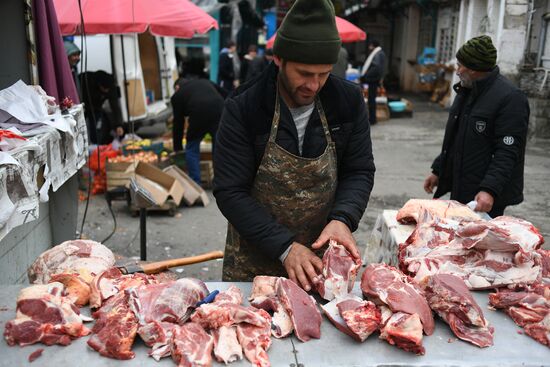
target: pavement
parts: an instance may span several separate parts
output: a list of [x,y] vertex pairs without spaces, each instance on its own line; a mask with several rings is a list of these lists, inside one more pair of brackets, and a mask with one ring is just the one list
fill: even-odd
[[[430,171],[431,162],[440,151],[447,114],[444,109],[417,96],[407,96],[414,104],[413,118],[398,118],[379,123],[371,128],[374,156],[377,169],[375,183],[367,209],[354,235],[359,247],[363,251],[377,216],[385,209],[399,209],[409,198],[431,198],[423,190],[423,181]],[[147,260],[153,261],[190,256],[213,250],[223,250],[227,222],[218,209],[211,191],[207,191],[211,200],[210,206],[181,207],[173,218],[162,212],[148,214],[147,220]],[[526,153],[524,202],[519,205],[507,208],[506,214],[523,218],[533,223],[546,238],[550,240],[550,192],[548,188],[550,176],[550,159],[548,153],[549,140],[534,139],[529,140]],[[105,244],[120,256],[139,258],[139,218],[133,217],[124,202],[113,202],[113,210],[117,223],[116,232]],[[113,228],[113,220],[103,195],[91,196],[83,233],[85,237],[99,241],[107,237]],[[205,281],[221,280],[222,259],[175,269],[179,277],[188,276],[197,277]],[[85,202],[79,204],[79,223],[84,212]],[[550,249],[548,242],[544,248]]]

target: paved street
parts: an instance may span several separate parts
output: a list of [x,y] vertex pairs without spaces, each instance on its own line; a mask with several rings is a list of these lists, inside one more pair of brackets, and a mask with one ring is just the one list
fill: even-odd
[[[367,210],[355,235],[362,250],[365,245],[377,215],[384,209],[398,209],[410,198],[429,198],[422,190],[423,179],[428,173],[432,161],[440,149],[447,113],[438,106],[413,99],[415,106],[414,118],[393,119],[374,126],[372,132],[375,160],[377,168],[375,184]],[[148,260],[160,260],[188,256],[223,248],[225,239],[226,221],[218,210],[210,191],[212,202],[208,207],[180,208],[175,218],[159,213],[148,215]],[[550,176],[550,160],[548,152],[549,140],[531,140],[528,144],[525,172],[525,202],[518,206],[509,208],[506,213],[529,220],[538,227],[546,238],[550,240],[550,191],[547,186]],[[106,244],[119,254],[125,256],[139,256],[139,219],[132,217],[123,202],[115,202],[113,207],[117,220],[117,232]],[[89,238],[100,241],[112,231],[113,222],[103,196],[95,196],[91,199],[84,233]],[[199,277],[204,280],[221,280],[222,261],[218,260],[177,269],[178,275]],[[80,202],[80,218],[83,212],[84,202]]]

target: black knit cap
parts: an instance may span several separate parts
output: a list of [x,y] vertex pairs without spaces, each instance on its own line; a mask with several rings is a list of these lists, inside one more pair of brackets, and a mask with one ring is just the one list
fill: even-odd
[[468,68],[475,71],[490,71],[496,66],[497,51],[492,42],[491,38],[484,34],[483,36],[475,37],[466,42],[458,51],[456,55],[457,60],[463,65]]
[[308,64],[334,64],[337,62],[339,50],[341,46],[341,40],[336,27],[334,7],[329,0],[297,0],[286,15],[277,33],[273,49],[274,54],[285,60]]

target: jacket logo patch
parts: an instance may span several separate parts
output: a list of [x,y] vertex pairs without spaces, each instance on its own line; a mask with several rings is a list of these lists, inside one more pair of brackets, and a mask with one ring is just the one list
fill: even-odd
[[505,136],[503,139],[503,143],[507,145],[512,145],[514,142],[514,137],[510,136]]
[[475,124],[475,128],[477,132],[481,133],[485,131],[486,127],[486,122],[484,121],[476,121]]

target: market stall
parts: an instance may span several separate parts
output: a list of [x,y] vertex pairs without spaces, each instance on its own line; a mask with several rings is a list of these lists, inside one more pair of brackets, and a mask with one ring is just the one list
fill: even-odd
[[[437,319],[434,334],[424,339],[426,354],[421,357],[398,349],[373,335],[360,344],[338,330],[324,317],[321,327],[321,339],[302,343],[294,336],[274,340],[267,353],[272,366],[386,366],[390,365],[407,366],[485,366],[489,365],[508,366],[537,366],[550,365],[549,352],[547,347],[518,332],[520,328],[516,326],[510,318],[501,312],[487,310],[487,292],[478,292],[473,295],[484,311],[486,317],[495,330],[494,346],[482,349],[456,339],[447,325]],[[151,357],[147,357],[148,348],[140,341],[135,342],[133,349],[137,357],[128,361],[119,361],[101,356],[86,345],[87,337],[83,337],[64,347],[56,346],[46,347],[40,344],[23,347],[8,347],[5,342],[0,342],[0,353],[3,357],[0,361],[0,366],[14,366],[26,364],[29,355],[38,349],[43,348],[43,355],[36,361],[39,366],[55,366],[78,363],[88,366],[148,366],[157,364]],[[22,286],[1,286],[0,291],[0,324],[4,324],[15,316],[15,299]],[[207,284],[209,290],[226,290],[230,283],[212,282]],[[236,283],[246,297],[251,293],[251,283]],[[175,366],[174,362],[169,358],[165,358],[158,362],[158,366]],[[250,365],[249,361],[244,360],[229,364],[236,367]],[[360,295],[358,282],[353,292]],[[82,309],[83,313],[90,314],[87,307]],[[214,361],[213,366],[224,365]]]
[[[57,243],[69,238],[74,238],[76,230],[77,198],[78,183],[75,174],[86,163],[87,141],[86,125],[82,105],[74,105],[62,114],[57,106],[52,105],[49,112],[45,112],[46,105],[40,105],[42,97],[38,94],[32,94],[32,88],[19,81],[8,90],[2,91],[3,105],[0,129],[5,132],[13,133],[21,144],[1,152],[4,161],[0,168],[0,266],[3,270],[0,279],[0,283],[8,284],[23,281],[26,275],[26,269],[39,254],[51,246],[51,242]],[[35,106],[26,111],[23,106]],[[8,98],[14,98],[11,103]]]

